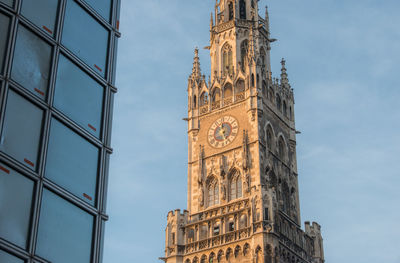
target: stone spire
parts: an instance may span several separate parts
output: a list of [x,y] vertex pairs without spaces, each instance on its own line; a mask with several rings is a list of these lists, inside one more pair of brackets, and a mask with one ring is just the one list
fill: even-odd
[[270,33],[270,26],[269,15],[268,6],[266,6],[265,15],[265,26],[268,33]]
[[289,82],[288,77],[287,70],[285,66],[286,64],[286,62],[284,58],[282,58],[281,65],[282,63],[281,74],[281,84],[287,86],[289,86]]
[[199,54],[199,50],[196,46],[195,51],[195,55],[193,65],[192,73],[191,77],[195,79],[199,79],[201,78],[201,74]]

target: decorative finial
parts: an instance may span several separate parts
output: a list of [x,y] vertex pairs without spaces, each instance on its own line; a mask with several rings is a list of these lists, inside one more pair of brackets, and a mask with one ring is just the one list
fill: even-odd
[[201,74],[199,54],[199,49],[200,48],[196,47],[194,52],[195,54],[193,65],[192,73],[192,77],[196,79],[200,79],[201,78]]
[[282,58],[281,65],[282,65],[281,74],[281,84],[287,86],[285,85],[289,85],[289,83],[287,71],[286,66],[286,62],[284,58]]

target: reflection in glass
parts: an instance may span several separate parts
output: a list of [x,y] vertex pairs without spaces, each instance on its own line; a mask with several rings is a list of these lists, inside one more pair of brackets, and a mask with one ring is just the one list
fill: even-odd
[[10,89],[7,99],[5,117],[0,144],[0,150],[6,153],[21,162],[25,165],[34,170],[36,170],[39,151],[41,128],[42,127],[43,111]]
[[46,95],[49,79],[51,47],[33,33],[19,25],[11,75],[14,80],[27,89],[31,91],[40,98],[44,99]]
[[58,0],[24,0],[22,3],[22,7],[21,11],[23,15],[35,24],[40,28],[49,34],[54,36],[58,4]]
[[68,0],[67,4],[63,30],[62,43],[63,44],[97,72],[104,77],[106,72],[106,63],[108,42],[109,32],[102,26],[91,16],[85,11],[73,0]]
[[99,138],[101,127],[104,88],[95,81],[93,79],[65,57],[61,55],[59,61],[55,93],[54,105],[69,117],[79,124],[85,129]]
[[51,126],[50,135],[47,158],[47,164],[45,176],[85,201],[93,205],[95,204],[97,178],[99,154],[99,149],[78,135],[58,121],[53,118]]
[[[0,237],[5,239],[23,248],[25,248],[27,244],[27,239],[28,235],[31,209],[33,190],[34,183],[20,174],[0,162]],[[0,260],[0,262],[7,262],[9,261],[4,261]]]
[[2,74],[3,70],[5,54],[5,52],[7,45],[7,41],[9,22],[9,18],[1,13],[0,14],[0,36],[2,36],[0,39],[0,74]]
[[2,250],[0,250],[0,262],[9,263],[24,263],[24,261],[9,254]]
[[43,192],[38,231],[36,254],[51,262],[62,263],[91,263],[92,239],[94,218],[90,215],[74,205],[45,189]]
[[110,20],[111,1],[112,0],[85,0],[89,5],[93,7],[96,11],[108,21]]
[[0,0],[0,2],[4,3],[12,7],[14,6],[14,0]]

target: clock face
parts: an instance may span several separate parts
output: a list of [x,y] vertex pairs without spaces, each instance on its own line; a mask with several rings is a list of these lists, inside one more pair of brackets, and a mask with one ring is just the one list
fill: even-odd
[[216,148],[221,148],[226,146],[232,142],[236,137],[238,133],[239,126],[237,121],[234,117],[230,116],[224,116],[214,122],[209,129],[208,134],[208,140],[211,146],[215,147]]

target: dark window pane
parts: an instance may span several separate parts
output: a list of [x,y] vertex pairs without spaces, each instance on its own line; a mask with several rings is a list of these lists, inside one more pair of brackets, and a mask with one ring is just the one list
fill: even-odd
[[79,208],[70,203],[49,191],[45,189],[43,192],[38,231],[36,254],[51,262],[64,263],[89,263],[91,259],[93,226],[94,218],[90,215]]
[[49,80],[50,63],[51,51],[51,47],[33,33],[20,25],[18,32],[11,77],[25,88],[31,91],[40,98],[44,99],[46,94]]
[[[2,211],[0,214],[0,237],[5,239],[23,248],[26,247],[29,228],[30,216],[34,183],[20,174],[1,163],[0,164],[0,211]],[[7,261],[0,261],[1,262],[9,262]]]
[[9,254],[2,250],[0,250],[0,262],[9,263],[24,263],[24,261]]
[[104,77],[106,72],[106,63],[108,43],[108,31],[102,26],[91,16],[85,11],[73,0],[68,0],[67,3],[63,32],[62,43],[97,72]]
[[112,0],[85,0],[89,5],[93,7],[96,11],[108,21],[110,20],[111,1]]
[[104,88],[65,57],[61,55],[59,62],[56,85],[54,105],[72,119],[95,136],[99,137],[102,123],[102,112]]
[[0,14],[0,37],[1,35],[0,42],[0,74],[2,74],[3,70],[5,54],[5,52],[7,45],[9,22],[10,19],[6,16],[1,13]]
[[0,145],[0,150],[3,151],[30,168],[35,170],[37,166],[38,155],[40,142],[43,115],[43,111],[10,89],[6,106],[5,118]]
[[87,202],[94,205],[95,201],[99,153],[99,149],[71,130],[58,121],[53,118],[51,126],[49,146],[48,147],[48,152],[46,172],[45,176]]
[[54,35],[58,4],[58,0],[24,0],[22,4],[22,8],[21,10],[22,14],[44,31],[51,35]]
[[12,7],[14,6],[14,0],[0,0],[0,2],[4,3]]

